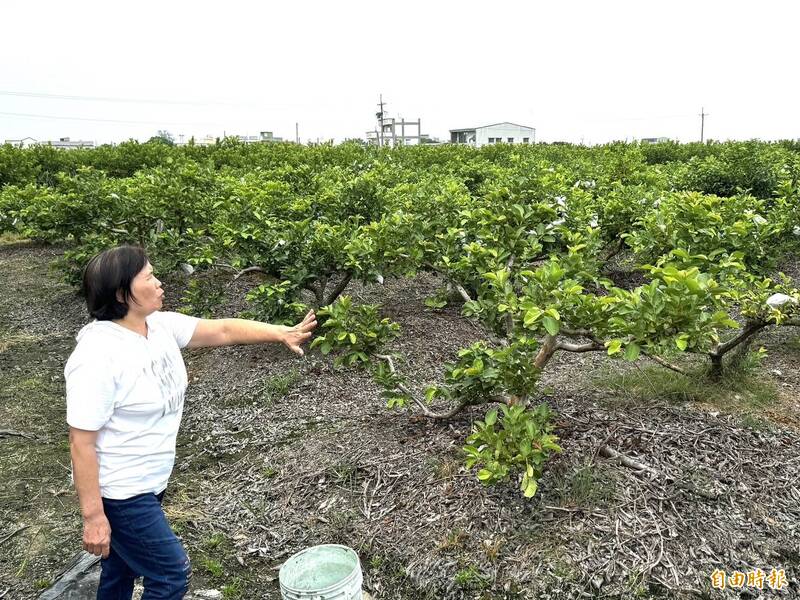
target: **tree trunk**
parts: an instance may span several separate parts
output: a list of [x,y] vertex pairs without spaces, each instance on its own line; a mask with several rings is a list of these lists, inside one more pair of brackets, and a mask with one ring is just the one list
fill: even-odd
[[534,366],[538,369],[543,369],[549,361],[557,349],[557,336],[547,335],[534,361]]
[[714,380],[721,380],[723,373],[723,354],[710,354],[711,362],[710,377]]

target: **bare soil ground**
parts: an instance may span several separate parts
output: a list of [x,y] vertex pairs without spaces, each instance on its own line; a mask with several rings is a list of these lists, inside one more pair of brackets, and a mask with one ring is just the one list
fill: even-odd
[[[474,420],[484,415],[476,408],[445,424],[427,422],[407,413],[387,410],[366,372],[332,368],[332,361],[312,351],[300,360],[281,347],[259,346],[186,351],[190,381],[175,468],[165,502],[166,512],[193,560],[193,589],[220,588],[226,598],[280,598],[276,570],[291,553],[317,543],[343,543],[356,549],[362,559],[366,588],[376,599],[507,598],[679,598],[800,597],[800,338],[794,330],[771,330],[758,337],[770,354],[744,381],[721,390],[681,384],[644,364],[622,364],[599,354],[558,356],[542,383],[542,397],[558,414],[558,433],[563,452],[549,462],[534,500],[523,499],[513,483],[486,489],[464,468],[461,448]],[[46,588],[80,548],[81,519],[70,480],[62,369],[80,327],[87,321],[83,303],[49,266],[61,249],[11,241],[0,248],[0,598],[30,599]],[[391,349],[407,356],[405,368],[420,385],[436,380],[458,349],[482,337],[481,328],[460,316],[457,306],[434,312],[422,304],[440,282],[424,273],[413,280],[387,281],[384,286],[352,286],[348,292],[358,300],[382,302],[384,314],[401,324],[402,334]],[[783,568],[788,582],[781,593],[754,587],[711,589],[712,571],[770,571]],[[638,472],[600,454],[604,443],[651,468]],[[241,306],[242,288],[252,282],[241,281],[229,288],[229,302],[219,313],[233,316]],[[174,309],[186,279],[173,274],[164,285]]]

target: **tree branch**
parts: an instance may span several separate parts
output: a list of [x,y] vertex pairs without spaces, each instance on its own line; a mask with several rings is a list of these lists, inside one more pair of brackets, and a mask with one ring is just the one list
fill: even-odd
[[658,364],[668,369],[688,377],[688,373],[683,369],[655,355],[644,354],[649,358]]
[[[463,401],[449,410],[444,412],[440,412],[432,411],[423,401],[419,399],[415,393],[402,383],[398,383],[397,389],[407,395],[416,405],[421,411],[424,416],[433,420],[446,420],[451,418],[458,414],[465,408],[471,404]],[[396,374],[396,370],[392,356],[379,354],[374,357],[387,361],[391,374]],[[492,397],[489,401],[499,402],[509,404],[509,399],[504,397]]]
[[657,477],[663,477],[673,482],[675,486],[708,499],[715,500],[720,496],[718,494],[699,488],[691,481],[685,481],[677,479],[650,466],[629,457],[615,450],[606,444],[605,444],[598,449],[600,455],[613,460],[629,468],[633,469],[636,475],[640,475],[646,471]]
[[328,280],[327,276],[321,276],[318,283],[310,288],[310,290],[314,293],[317,304],[317,308],[324,306],[324,291],[327,286]]
[[594,339],[594,335],[589,330],[585,329],[573,329],[561,326],[559,332],[569,337],[582,337],[587,338]]
[[[507,337],[510,337],[513,331],[513,315],[509,312],[505,313],[504,323]],[[515,255],[511,254],[506,264],[506,270],[509,274],[509,279],[515,260]]]
[[548,334],[545,338],[544,342],[541,347],[534,360],[534,365],[536,368],[541,370],[550,360],[557,349],[558,342],[556,337]]
[[599,449],[599,453],[603,456],[615,460],[621,464],[638,472],[645,471],[655,474],[659,474],[659,471],[645,464],[635,460],[615,450],[608,445],[604,445]]
[[235,274],[233,278],[234,281],[239,279],[242,276],[249,273],[256,272],[265,274],[268,272],[262,267],[256,266],[252,266],[244,269]]
[[0,539],[0,545],[1,545],[19,533],[31,527],[30,525],[24,525],[4,537],[5,538]]
[[720,357],[741,343],[744,342],[768,325],[768,323],[759,320],[757,321],[748,321],[745,326],[739,334],[727,342],[718,345],[713,351],[709,353],[712,357]]
[[35,439],[35,435],[20,431],[4,429],[0,429],[0,437],[5,436],[17,436],[26,438],[31,439]]
[[624,249],[624,240],[619,237],[615,244],[610,247],[605,255],[600,258],[603,263],[607,263]]
[[604,350],[606,346],[596,340],[581,344],[576,344],[569,342],[561,341],[555,336],[549,334],[546,335],[538,353],[534,360],[534,366],[539,369],[543,369],[555,353],[557,351],[561,350],[569,352],[580,353]]
[[229,270],[236,272],[238,270],[233,267],[233,266],[226,263],[217,262],[210,265],[214,268],[219,268]]
[[574,329],[563,327],[561,327],[559,333],[572,338],[586,338],[592,341],[592,342],[605,348],[604,342],[597,337],[595,333],[587,329]]
[[422,412],[424,416],[433,420],[446,420],[452,418],[463,410],[469,404],[465,402],[460,403],[446,412],[440,413],[430,410],[422,401],[418,399],[416,395],[403,384],[399,384],[398,388],[409,396]]
[[574,344],[567,342],[558,342],[556,345],[556,350],[562,350],[570,352],[580,353],[603,350],[605,349],[604,345],[598,343],[594,341],[581,344]]
[[331,292],[329,296],[325,299],[324,304],[326,306],[331,304],[335,301],[348,285],[352,277],[352,272],[347,272],[337,285]]
[[471,302],[472,300],[470,296],[463,286],[457,283],[451,282],[454,287],[459,294],[465,302]]

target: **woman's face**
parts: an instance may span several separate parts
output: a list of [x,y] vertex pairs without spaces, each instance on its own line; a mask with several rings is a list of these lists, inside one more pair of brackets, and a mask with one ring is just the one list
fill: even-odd
[[136,275],[131,284],[131,288],[132,296],[129,303],[129,309],[146,316],[162,308],[164,292],[161,288],[161,283],[154,275],[152,265],[148,262],[142,270]]

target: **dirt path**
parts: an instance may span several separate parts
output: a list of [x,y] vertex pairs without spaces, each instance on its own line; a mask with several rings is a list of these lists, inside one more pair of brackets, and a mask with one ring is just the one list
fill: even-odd
[[[558,413],[562,453],[551,461],[532,502],[521,498],[513,484],[486,489],[464,468],[460,448],[479,409],[442,426],[386,410],[371,379],[362,371],[336,370],[316,352],[301,360],[279,347],[242,347],[186,352],[190,383],[175,469],[165,503],[166,513],[189,549],[194,571],[193,588],[217,588],[228,598],[279,598],[276,568],[291,554],[313,543],[345,543],[360,552],[367,589],[378,599],[593,597],[739,597],[709,588],[711,571],[783,568],[793,587],[783,594],[798,593],[800,521],[800,436],[794,426],[800,345],[793,335],[769,333],[760,341],[771,351],[763,370],[769,404],[756,407],[731,397],[730,406],[678,399],[639,399],[619,375],[653,376],[599,355],[559,356],[543,383],[545,399]],[[80,548],[80,517],[69,477],[61,370],[85,317],[82,303],[47,267],[59,250],[8,243],[0,248],[0,428],[34,436],[0,435],[0,538],[20,530],[0,546],[0,596],[33,599]],[[355,298],[384,303],[386,315],[400,323],[403,333],[393,349],[404,352],[420,386],[439,377],[444,359],[452,359],[458,349],[481,337],[481,331],[451,308],[437,314],[421,303],[436,288],[437,280],[423,274],[413,281],[387,281],[386,285],[351,289]],[[636,472],[597,454],[604,444],[647,464],[653,471]],[[173,308],[182,281],[175,277],[166,287]]]

